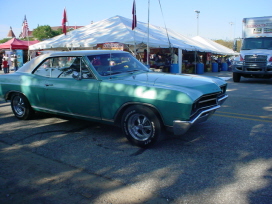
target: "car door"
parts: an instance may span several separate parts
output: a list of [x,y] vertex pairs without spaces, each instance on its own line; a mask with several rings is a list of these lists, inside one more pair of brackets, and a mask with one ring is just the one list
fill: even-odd
[[[53,112],[88,118],[100,119],[99,103],[98,92],[100,83],[94,76],[90,71],[83,60],[79,57],[69,57],[71,61],[65,65],[61,66],[55,66],[51,67],[51,73],[47,80],[45,84],[45,89],[46,109]],[[58,61],[60,59],[54,59],[54,62]]]

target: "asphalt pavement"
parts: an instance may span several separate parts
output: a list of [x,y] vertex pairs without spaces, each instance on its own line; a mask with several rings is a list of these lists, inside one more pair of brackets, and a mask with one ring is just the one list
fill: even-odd
[[[58,160],[53,160],[38,154],[25,148],[21,148],[20,144],[14,144],[7,142],[0,141],[0,163],[6,165],[1,165],[0,170],[0,203],[25,203],[32,204],[48,203],[52,204],[71,203],[120,203],[124,204],[131,203],[144,203],[148,204],[163,203],[171,203],[170,200],[155,193],[140,189],[132,185],[127,185],[118,180],[115,180],[91,173],[82,168],[65,163]],[[203,76],[209,76],[228,77],[230,73],[226,72],[219,72],[217,73],[204,73]],[[9,112],[0,114],[6,115],[10,113],[9,103],[3,103],[3,100],[0,104],[1,111],[5,106]],[[14,130],[20,135],[20,126]],[[12,135],[8,134],[3,137],[7,138]],[[0,135],[4,134],[2,129]],[[0,74],[5,74],[1,70]]]
[[272,173],[272,137],[271,80],[243,79],[241,83],[235,83],[231,81],[232,73],[227,71],[221,72],[208,72],[201,75],[220,77],[229,82],[228,90],[229,98],[223,105],[208,121],[193,128],[182,138],[171,138],[149,149],[141,149],[128,143],[119,128],[75,119],[69,119],[51,115],[38,115],[32,120],[23,121],[15,119],[8,102],[0,101],[0,203],[31,203],[35,204],[88,203],[96,204],[105,203],[121,204],[140,203],[203,204],[238,204],[272,203]]

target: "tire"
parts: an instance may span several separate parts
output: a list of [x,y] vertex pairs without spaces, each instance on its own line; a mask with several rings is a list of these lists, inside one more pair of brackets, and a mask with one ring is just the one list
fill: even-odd
[[133,144],[137,146],[145,148],[150,146],[154,144],[160,139],[161,135],[161,125],[160,121],[155,113],[150,108],[143,106],[139,105],[135,105],[130,107],[124,112],[122,119],[122,129],[128,140]]
[[19,93],[15,93],[17,94],[13,94],[11,98],[11,107],[13,112],[15,116],[16,117],[21,120],[25,120],[29,119],[34,115],[34,111],[31,107],[29,102],[25,96]]
[[236,82],[240,82],[241,77],[242,76],[238,73],[233,72],[233,81]]

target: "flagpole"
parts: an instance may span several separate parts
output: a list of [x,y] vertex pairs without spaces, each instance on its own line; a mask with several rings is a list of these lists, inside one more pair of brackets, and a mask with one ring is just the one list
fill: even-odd
[[136,58],[137,56],[136,46],[135,37],[135,30],[133,30],[134,34],[134,54]]
[[29,34],[28,36],[29,31],[28,33],[29,29],[27,29],[27,34],[28,48],[28,59],[30,62],[30,57],[29,44]]
[[137,57],[136,45],[135,38],[135,27],[137,27],[137,22],[136,11],[136,7],[135,0],[133,0],[133,4],[132,13],[133,16],[132,21],[132,28],[134,36],[134,56]]
[[150,0],[148,0],[148,31],[147,46],[147,65],[149,65],[149,19],[150,11],[149,13],[150,7]]

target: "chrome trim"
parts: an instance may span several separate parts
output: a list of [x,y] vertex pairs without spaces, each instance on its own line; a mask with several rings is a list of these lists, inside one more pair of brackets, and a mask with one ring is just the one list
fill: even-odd
[[183,121],[177,120],[173,121],[173,131],[175,135],[181,135],[188,131],[188,129],[193,125],[202,122],[206,121],[215,111],[221,107],[221,106],[225,101],[228,97],[228,95],[225,95],[223,96],[217,100],[217,105],[213,107],[209,108],[198,113],[199,114],[191,119],[192,120],[187,121]]
[[189,128],[193,125],[197,123],[203,122],[207,120],[215,111],[221,107],[222,106],[218,105],[211,108],[201,111],[196,117],[189,121],[183,121],[177,120],[173,121],[173,131],[174,135],[181,135],[188,131]]
[[92,117],[85,115],[75,114],[67,112],[61,111],[57,111],[53,109],[41,108],[42,107],[32,106],[33,109],[39,110],[52,113],[56,114],[60,114],[69,115],[74,117],[78,117],[91,119],[94,120],[101,120],[99,121],[103,120],[106,121],[113,122],[113,120],[106,119],[102,119],[98,117]]
[[228,95],[224,95],[224,96],[218,99],[219,106],[220,104],[221,106],[228,97]]

